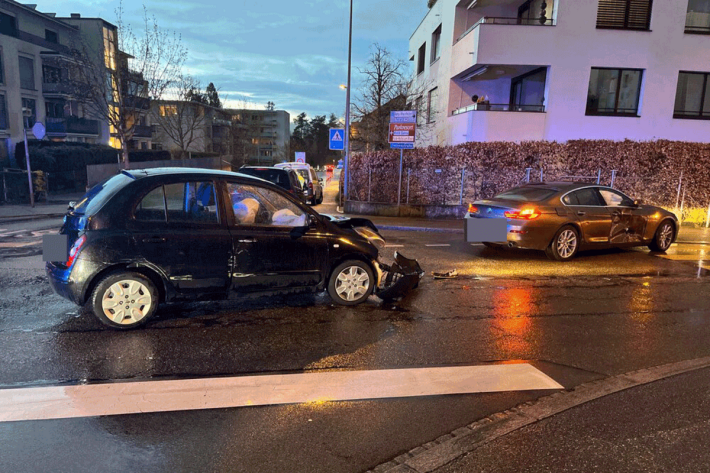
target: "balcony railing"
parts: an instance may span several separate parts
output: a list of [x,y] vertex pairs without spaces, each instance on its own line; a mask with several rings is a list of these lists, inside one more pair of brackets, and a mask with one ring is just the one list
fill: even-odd
[[141,125],[135,125],[133,132],[133,137],[138,138],[151,138],[152,136],[152,128],[151,126]]
[[72,86],[68,84],[60,82],[56,82],[52,83],[48,82],[42,82],[42,91],[44,95],[51,95],[68,96],[72,94]]
[[500,104],[492,104],[482,103],[480,104],[473,104],[469,106],[460,108],[453,111],[452,115],[456,115],[472,111],[492,111],[515,112],[529,112],[544,113],[545,109],[544,105],[522,105]]
[[473,30],[482,24],[516,25],[539,26],[555,26],[554,20],[550,18],[542,18],[544,17],[530,19],[526,18],[508,17],[483,17],[457,38],[456,42],[460,41],[460,40]]
[[99,121],[83,118],[75,117],[57,118],[47,117],[46,122],[46,127],[47,133],[55,135],[77,134],[88,135],[99,135]]

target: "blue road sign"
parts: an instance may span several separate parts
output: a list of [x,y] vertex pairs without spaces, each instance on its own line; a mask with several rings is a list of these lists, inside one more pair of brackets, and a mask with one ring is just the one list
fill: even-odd
[[416,110],[411,110],[409,111],[391,111],[390,116],[390,123],[416,123]]
[[344,129],[329,129],[329,150],[344,150],[344,141],[345,133]]
[[396,149],[414,149],[414,144],[412,143],[390,143],[390,147]]

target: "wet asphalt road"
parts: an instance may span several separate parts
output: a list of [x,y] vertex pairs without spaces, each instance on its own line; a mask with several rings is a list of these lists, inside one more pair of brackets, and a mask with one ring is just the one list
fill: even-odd
[[[332,370],[446,366],[528,360],[566,387],[644,367],[710,355],[710,277],[697,261],[675,261],[652,255],[646,249],[586,252],[569,264],[556,263],[535,252],[495,250],[463,243],[459,234],[383,231],[391,250],[418,258],[426,272],[458,269],[459,279],[433,280],[428,273],[417,291],[400,303],[383,305],[374,300],[354,308],[335,307],[325,295],[167,305],[143,330],[122,333],[108,330],[90,315],[54,295],[45,281],[39,256],[19,257],[7,253],[0,261],[0,386],[4,388],[50,384]],[[0,423],[0,471],[271,471],[306,472],[363,471],[470,422],[547,393],[521,392],[260,407],[28,422]],[[678,245],[670,254],[700,254],[702,245]],[[463,463],[460,471],[477,471],[475,464]]]

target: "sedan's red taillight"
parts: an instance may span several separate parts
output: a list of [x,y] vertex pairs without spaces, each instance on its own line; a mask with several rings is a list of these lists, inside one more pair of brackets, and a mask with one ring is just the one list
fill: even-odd
[[310,182],[308,184],[309,189],[313,189],[313,184],[314,183]]
[[79,239],[77,239],[71,248],[69,252],[69,257],[66,263],[65,262],[66,267],[70,267],[73,263],[85,242],[86,242],[86,236],[82,235]]
[[478,208],[472,204],[469,204],[468,209],[468,213],[478,213]]
[[526,208],[521,210],[515,210],[505,211],[505,217],[509,218],[518,219],[530,220],[538,218],[541,214],[539,210],[535,208]]

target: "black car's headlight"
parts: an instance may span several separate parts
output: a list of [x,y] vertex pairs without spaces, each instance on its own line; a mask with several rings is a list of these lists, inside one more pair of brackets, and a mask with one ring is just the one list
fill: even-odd
[[378,234],[370,229],[366,227],[355,227],[354,230],[361,236],[365,238],[378,248],[378,250],[383,250],[385,247],[385,240]]

